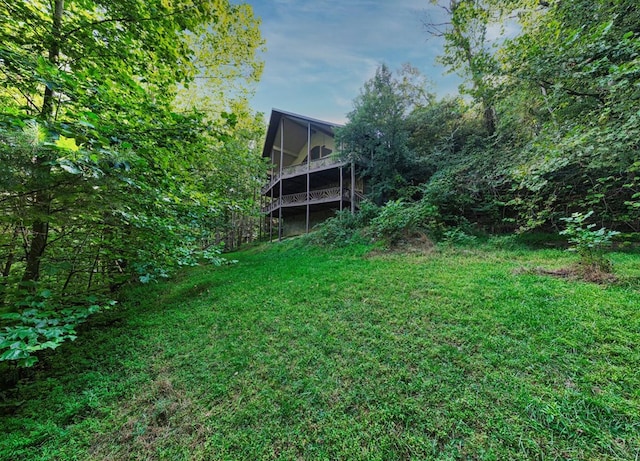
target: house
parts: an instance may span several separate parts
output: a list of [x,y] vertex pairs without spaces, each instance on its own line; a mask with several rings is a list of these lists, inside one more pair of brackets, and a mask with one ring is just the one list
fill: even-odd
[[267,185],[263,186],[262,193],[266,204],[262,210],[267,219],[267,231],[272,239],[309,232],[314,225],[332,216],[339,210],[349,209],[354,213],[363,197],[363,185],[362,180],[357,179],[354,167],[351,163],[337,158],[334,137],[334,130],[338,125],[296,114],[274,109],[271,114],[262,155],[270,160],[271,168]]

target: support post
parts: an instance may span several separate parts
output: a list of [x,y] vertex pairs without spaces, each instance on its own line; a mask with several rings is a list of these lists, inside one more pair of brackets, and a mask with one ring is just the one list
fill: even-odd
[[279,179],[279,210],[278,233],[278,240],[281,241],[282,239],[282,202],[283,186],[282,182],[284,154],[284,117],[282,117],[281,120],[280,130],[281,134],[280,139],[280,156]]
[[[269,241],[272,242],[273,238],[272,233],[273,235],[273,202],[274,200],[273,185],[270,189],[269,213],[268,215],[269,221]],[[275,170],[272,166],[272,179],[275,172]],[[272,151],[272,165],[273,163],[273,149]]]
[[308,234],[310,230],[310,166],[311,160],[310,156],[311,128],[311,123],[307,121],[307,163],[306,186],[306,233]]
[[343,169],[342,164],[339,168],[340,182],[340,211],[344,210],[343,209],[344,188],[343,185]]
[[270,210],[269,215],[269,238],[270,244],[273,240],[273,235],[272,237],[273,231],[273,210]]
[[351,192],[350,196],[351,206],[351,213],[355,213],[355,163],[352,159],[351,166],[351,188],[350,192]]

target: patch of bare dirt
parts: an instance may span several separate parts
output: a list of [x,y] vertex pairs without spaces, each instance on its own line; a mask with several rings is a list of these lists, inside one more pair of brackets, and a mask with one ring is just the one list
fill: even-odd
[[200,426],[193,418],[194,413],[198,410],[192,401],[175,388],[167,377],[161,376],[151,383],[148,389],[132,400],[125,402],[116,416],[122,421],[121,426],[108,433],[97,435],[93,445],[92,454],[96,459],[123,460],[151,460],[158,459],[158,454],[166,444],[173,440],[179,439],[185,446],[197,446],[206,439],[206,428]]
[[389,248],[381,249],[376,249],[368,253],[367,256],[372,257],[376,257],[393,254],[429,255],[435,251],[435,243],[425,234],[421,232],[416,232],[404,237]]
[[556,269],[548,269],[540,267],[530,268],[520,268],[513,271],[517,274],[525,274],[546,275],[559,278],[574,280],[580,280],[593,283],[602,284],[612,284],[618,282],[618,278],[612,273],[604,271],[597,267],[589,266],[575,265]]

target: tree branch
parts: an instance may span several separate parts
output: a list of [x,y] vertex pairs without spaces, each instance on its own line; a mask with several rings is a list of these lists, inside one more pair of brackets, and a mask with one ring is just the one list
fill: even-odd
[[196,4],[177,11],[163,15],[144,18],[138,18],[130,16],[126,17],[110,18],[106,18],[101,20],[83,24],[66,32],[62,36],[62,40],[65,40],[76,33],[89,27],[97,26],[103,24],[116,22],[131,23],[154,21],[159,19],[177,15],[196,8]]
[[27,103],[27,105],[31,106],[35,111],[39,112],[40,110],[33,100],[22,90],[18,84],[15,79],[5,72],[3,72],[3,73],[8,81],[9,81],[13,84],[14,88],[18,90],[18,91],[25,99]]
[[[605,104],[605,99],[601,93],[594,93],[577,91],[570,88],[562,87],[562,90],[566,93],[573,96],[582,97],[591,97],[597,99],[600,103]],[[554,82],[543,80],[539,82],[540,86],[546,89],[546,87],[550,87],[554,86]]]

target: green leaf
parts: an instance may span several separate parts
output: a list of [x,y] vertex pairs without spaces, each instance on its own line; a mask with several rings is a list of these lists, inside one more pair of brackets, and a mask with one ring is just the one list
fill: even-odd
[[5,314],[0,314],[0,319],[5,320],[18,320],[22,318],[21,314],[17,313],[3,313]]
[[68,138],[62,135],[60,135],[58,139],[55,142],[55,144],[58,148],[66,150],[74,151],[74,152],[79,150],[79,148],[76,143],[74,138]]
[[61,341],[47,341],[38,345],[38,349],[55,349],[61,345]]
[[0,361],[16,360],[23,359],[27,358],[29,355],[27,352],[21,349],[9,349],[0,355]]
[[69,173],[74,174],[81,174],[82,170],[77,167],[74,163],[67,159],[59,159],[58,162],[58,166]]
[[34,328],[24,327],[20,327],[15,330],[16,337],[20,339],[24,339],[37,337],[37,333],[32,329]]
[[32,366],[39,361],[37,357],[33,356],[30,356],[19,360],[18,363],[19,366],[27,368]]

